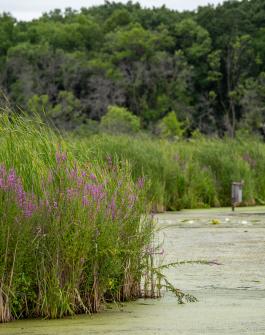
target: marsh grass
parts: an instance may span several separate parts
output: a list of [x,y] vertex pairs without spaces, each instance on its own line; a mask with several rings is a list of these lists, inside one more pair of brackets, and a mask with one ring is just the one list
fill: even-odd
[[121,161],[109,158],[106,162],[90,155],[84,143],[78,144],[65,138],[43,125],[40,120],[31,120],[2,113],[0,120],[0,305],[0,323],[20,318],[35,317],[56,318],[77,313],[91,313],[100,311],[106,302],[113,301],[119,302],[145,296],[156,296],[155,278],[152,272],[152,253],[149,252],[155,225],[148,214],[148,203],[146,193],[149,186],[147,181],[140,177],[133,183],[131,168],[126,160]]
[[146,136],[139,136],[135,138],[128,136],[116,136],[96,135],[86,138],[80,138],[77,145],[87,149],[78,151],[92,157],[99,157],[103,159],[108,156],[115,157],[129,161],[132,167],[132,174],[135,181],[144,174],[151,184],[148,194],[149,199],[152,203],[154,211],[173,210],[179,210],[183,208],[207,208],[231,205],[231,182],[244,180],[243,199],[243,205],[264,204],[265,198],[264,170],[265,166],[265,146],[262,142],[252,139],[245,141],[238,139],[207,139],[173,142],[151,138]]
[[181,303],[185,301],[194,301],[194,297],[184,294],[171,285],[163,273],[164,266],[157,266],[156,257],[160,255],[159,244],[153,240],[155,227],[149,211],[177,210],[184,208],[198,208],[230,205],[230,187],[232,181],[244,180],[244,205],[262,203],[265,199],[265,146],[262,142],[224,139],[172,142],[157,140],[142,135],[135,138],[129,136],[97,135],[79,138],[69,134],[61,134],[44,125],[39,118],[29,119],[25,116],[14,116],[10,110],[0,114],[0,323],[19,318],[35,317],[56,318],[79,313],[92,313],[100,311],[106,302],[120,302],[141,297],[159,297],[163,288],[174,292]]

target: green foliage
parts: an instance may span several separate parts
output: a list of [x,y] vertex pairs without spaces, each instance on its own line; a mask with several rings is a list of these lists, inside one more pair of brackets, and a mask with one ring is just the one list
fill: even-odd
[[[30,114],[43,116],[41,117],[48,122],[51,121],[56,126],[63,125],[65,129],[69,128],[71,126],[76,126],[81,124],[83,120],[81,113],[81,104],[79,100],[70,92],[64,91],[60,91],[58,95],[58,99],[57,103],[53,106],[49,100],[49,95],[43,95],[39,96],[35,95],[31,97],[28,103],[28,111]],[[71,123],[68,121],[71,120]]]
[[131,21],[131,17],[129,11],[125,9],[117,9],[117,10],[113,12],[107,20],[105,24],[105,30],[109,32],[110,31],[114,30],[119,27],[128,25]]
[[[53,318],[83,312],[87,313],[99,311],[102,301],[121,301],[141,296],[140,284],[143,278],[147,279],[145,294],[155,295],[156,291],[149,292],[152,275],[164,280],[165,286],[173,290],[166,278],[152,268],[151,254],[147,251],[151,242],[154,226],[146,216],[149,202],[154,211],[173,210],[230,205],[231,182],[244,180],[243,205],[252,205],[265,202],[265,145],[249,135],[247,143],[240,135],[235,139],[208,139],[199,134],[189,141],[183,140],[176,142],[155,139],[141,134],[136,137],[125,135],[98,134],[87,136],[69,134],[64,138],[45,126],[41,120],[36,120],[3,113],[0,119],[0,230],[1,322],[15,318],[37,316]],[[32,99],[33,112],[40,101],[47,104],[47,97],[36,98]],[[123,114],[128,112],[114,106],[109,109]]]
[[178,139],[182,137],[184,132],[183,125],[183,123],[178,120],[175,112],[172,111],[164,117],[161,121],[159,125],[159,127],[162,137],[169,138],[178,138]]
[[223,206],[230,206],[231,196],[231,182],[244,180],[243,201],[244,205],[252,205],[265,199],[263,174],[262,170],[265,163],[265,145],[253,138],[249,138],[246,144],[241,139],[229,140],[208,139],[199,135],[188,141],[183,140],[175,142],[170,141],[153,139],[141,136],[134,138],[127,136],[96,135],[86,139],[80,139],[78,144],[90,151],[91,157],[99,157],[103,159],[109,156],[127,160],[131,163],[134,181],[143,175],[151,182],[148,196],[153,205],[154,209],[160,211],[164,209],[177,210],[184,208],[197,208]]
[[135,133],[139,132],[140,128],[140,121],[138,117],[134,115],[129,111],[125,108],[116,106],[110,106],[106,115],[102,117],[100,124],[100,129],[104,132],[112,133],[116,134],[121,133]]
[[43,95],[39,96],[35,95],[33,97],[32,96],[28,102],[28,112],[34,115],[40,114],[40,115],[44,113],[50,109],[49,96],[47,95]]
[[151,287],[151,255],[148,251],[151,247],[154,225],[148,214],[148,204],[145,197],[149,182],[140,179],[133,183],[129,162],[114,160],[102,161],[95,157],[89,159],[90,149],[78,140],[71,138],[63,138],[45,126],[40,120],[4,115],[0,119],[0,276],[1,280],[0,293],[0,323],[13,319],[33,317],[58,318],[77,313],[99,312],[104,302],[109,301],[118,302],[138,298],[141,294],[155,296],[155,287],[147,292],[144,288]]
[[[54,10],[31,22],[18,22],[9,14],[0,14],[0,90],[4,92],[11,104],[26,109],[33,96],[48,96],[53,122],[57,127],[65,129],[75,129],[87,123],[87,119],[99,121],[107,112],[108,106],[116,105],[127,108],[141,119],[141,124],[144,129],[155,129],[155,125],[171,111],[178,111],[179,120],[188,120],[186,135],[197,129],[205,135],[234,136],[241,126],[254,133],[265,134],[262,118],[263,93],[261,91],[262,75],[265,71],[264,57],[265,53],[264,30],[264,5],[262,0],[227,1],[219,6],[200,6],[197,11],[176,12],[165,7],[148,9],[131,2],[126,4],[110,2],[100,6],[86,8],[76,11],[69,8],[64,11]],[[62,92],[67,92],[67,96],[62,97]]]
[[149,31],[144,29],[141,25],[136,24],[124,29],[119,30],[113,33],[109,33],[107,36],[107,45],[106,43],[107,50],[113,52],[113,58],[115,62],[119,62],[124,59],[128,60],[133,61],[140,59],[144,60],[150,57],[157,41],[157,36],[153,33]]
[[11,17],[7,14],[3,13],[4,14],[0,14],[0,54],[1,56],[7,53],[8,49],[11,47],[14,42],[14,36],[15,38],[14,29],[15,19]]
[[177,40],[177,45],[179,49],[183,50],[186,55],[189,59],[198,60],[203,56],[208,54],[211,49],[211,40],[208,31],[203,28],[199,25],[192,19],[185,19],[178,23],[175,28],[175,32]]

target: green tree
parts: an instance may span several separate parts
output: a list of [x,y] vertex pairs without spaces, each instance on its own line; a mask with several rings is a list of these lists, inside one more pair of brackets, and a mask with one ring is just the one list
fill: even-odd
[[262,72],[256,80],[252,78],[245,81],[243,88],[242,86],[242,91],[240,103],[242,107],[243,111],[243,116],[240,123],[240,128],[245,129],[251,133],[260,133],[265,135],[265,72]]
[[159,126],[159,131],[162,137],[169,138],[180,138],[183,136],[184,132],[184,123],[179,121],[174,111],[173,111],[169,113],[160,121],[158,128]]
[[0,57],[6,54],[9,48],[12,47],[15,42],[16,38],[15,33],[15,25],[16,21],[13,17],[6,13],[1,14],[0,12]]
[[108,132],[116,134],[123,133],[131,134],[139,132],[140,128],[140,120],[137,116],[133,115],[130,111],[125,108],[116,106],[110,106],[106,115],[102,117],[100,124],[100,129],[105,132]]
[[207,30],[206,30],[193,20],[189,18],[190,19],[185,19],[176,24],[175,28],[176,44],[177,49],[181,49],[189,60],[199,62],[200,58],[206,55],[210,52],[211,48],[211,39],[209,34]]
[[118,10],[114,11],[106,21],[104,27],[105,31],[109,32],[118,28],[119,27],[125,26],[129,24],[131,21],[131,16],[128,10],[126,9],[116,9]]

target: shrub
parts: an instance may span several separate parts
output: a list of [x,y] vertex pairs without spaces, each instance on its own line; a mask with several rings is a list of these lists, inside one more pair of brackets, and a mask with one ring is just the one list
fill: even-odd
[[167,138],[182,138],[184,131],[184,127],[183,123],[178,120],[175,112],[173,111],[169,113],[160,121],[159,126],[159,131],[162,137]]
[[100,129],[105,132],[116,134],[123,133],[131,134],[136,133],[140,130],[140,119],[125,108],[123,107],[113,106],[109,106],[108,110],[106,115],[102,117],[100,124]]

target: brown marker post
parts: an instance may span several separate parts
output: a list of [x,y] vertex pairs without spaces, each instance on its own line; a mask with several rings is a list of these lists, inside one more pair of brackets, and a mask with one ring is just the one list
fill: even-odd
[[242,203],[243,187],[244,182],[242,181],[240,182],[233,182],[232,184],[231,195],[232,211],[234,211],[236,206],[237,205],[241,203]]

